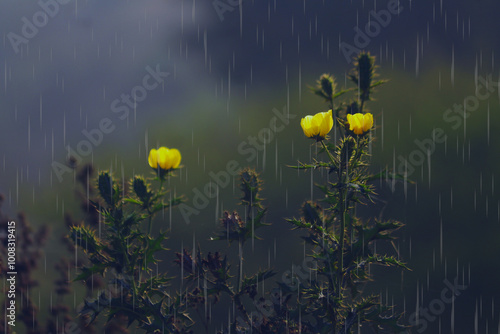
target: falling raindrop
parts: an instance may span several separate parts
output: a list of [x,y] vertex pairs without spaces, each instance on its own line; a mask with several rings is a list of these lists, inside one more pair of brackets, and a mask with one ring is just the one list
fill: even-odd
[[454,44],[452,47],[452,53],[451,70],[451,81],[452,87],[454,87],[455,77],[455,61]]
[[475,190],[474,192],[474,211],[476,211],[477,201],[477,195]]
[[487,143],[489,147],[490,139],[490,105],[488,101],[487,114]]
[[298,78],[299,94],[299,102],[301,102],[302,85],[302,75],[301,64],[299,61],[299,71]]
[[441,218],[440,223],[440,261],[442,264],[443,256],[443,222]]
[[431,186],[431,152],[428,148],[427,153],[428,170],[429,180],[429,190]]
[[30,116],[28,116],[28,126],[27,135],[28,147],[28,151],[30,151],[31,137],[31,131],[30,120]]
[[418,79],[419,74],[420,58],[420,48],[419,37],[417,33],[417,39],[416,44],[417,42],[416,55],[416,76]]

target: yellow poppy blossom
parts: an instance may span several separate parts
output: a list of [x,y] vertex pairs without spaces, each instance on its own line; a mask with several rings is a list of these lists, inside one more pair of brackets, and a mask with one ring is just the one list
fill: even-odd
[[180,152],[176,149],[169,149],[165,147],[161,147],[157,149],[151,149],[148,159],[149,164],[152,168],[157,169],[159,168],[164,170],[168,170],[177,168],[180,164],[181,160],[181,156]]
[[323,140],[326,136],[331,130],[333,126],[332,109],[327,112],[322,112],[318,113],[313,116],[309,115],[301,119],[301,126],[305,135],[310,138],[314,138],[318,140]]
[[357,113],[355,114],[348,114],[347,116],[347,120],[349,124],[350,128],[349,129],[355,133],[357,135],[361,135],[367,132],[372,128],[373,124],[373,115],[370,113],[363,114],[361,113]]

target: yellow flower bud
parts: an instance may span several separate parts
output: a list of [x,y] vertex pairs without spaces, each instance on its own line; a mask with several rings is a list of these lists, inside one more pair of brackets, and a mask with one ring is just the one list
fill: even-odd
[[361,135],[367,132],[372,128],[373,124],[373,115],[370,113],[363,114],[361,113],[357,113],[355,114],[348,114],[347,116],[347,120],[349,124],[350,128],[349,129],[355,133],[357,135]]
[[155,169],[159,168],[164,170],[168,170],[177,168],[180,164],[181,160],[181,156],[180,152],[176,149],[169,149],[165,147],[161,147],[158,149],[152,149],[149,154],[148,161],[150,166]]
[[310,138],[314,138],[318,140],[323,140],[326,136],[331,130],[333,125],[332,109],[327,112],[318,113],[313,116],[309,115],[301,119],[301,126],[305,135]]

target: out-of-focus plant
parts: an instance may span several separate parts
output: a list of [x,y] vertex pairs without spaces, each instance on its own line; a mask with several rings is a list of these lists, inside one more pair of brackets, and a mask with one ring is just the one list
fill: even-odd
[[[5,333],[9,333],[13,332],[17,329],[7,323],[13,322],[18,324],[18,328],[24,326],[24,332],[30,334],[39,333],[42,329],[39,319],[40,310],[37,305],[37,301],[32,296],[31,289],[38,286],[40,282],[35,275],[35,271],[39,268],[43,253],[42,249],[46,242],[50,231],[48,225],[43,225],[35,229],[30,223],[24,213],[19,213],[16,219],[10,219],[2,212],[1,207],[4,201],[4,197],[0,193],[0,274],[5,284],[3,294],[4,298],[0,299],[2,303],[2,313],[5,315],[0,318],[0,332]],[[7,298],[10,291],[10,285],[7,280],[14,278],[15,294],[15,302],[14,306],[16,311],[17,316],[13,319],[9,316],[12,312],[6,307],[12,307]],[[13,260],[8,258],[9,254],[13,254],[8,250],[15,247],[15,258],[13,268],[9,263]],[[11,227],[13,228],[12,232],[13,240],[9,236]],[[15,242],[14,247],[8,243]],[[17,273],[13,275],[9,273],[13,271]]]
[[[365,296],[360,288],[370,279],[370,265],[374,264],[409,269],[395,256],[375,253],[373,245],[375,241],[393,239],[392,233],[404,225],[395,221],[363,220],[356,216],[356,206],[371,201],[375,191],[370,182],[378,177],[369,172],[369,156],[367,148],[372,139],[373,115],[366,110],[366,102],[371,100],[373,89],[386,81],[373,81],[376,76],[374,58],[367,53],[361,53],[357,58],[352,72],[349,77],[356,87],[337,91],[337,86],[333,77],[326,74],[322,75],[313,91],[317,95],[323,97],[329,105],[330,111],[304,117],[301,122],[302,129],[307,137],[314,139],[321,146],[320,153],[326,153],[327,158],[325,162],[318,158],[309,163],[302,163],[291,167],[306,170],[326,169],[327,181],[316,185],[324,195],[319,202],[308,201],[303,204],[301,218],[287,219],[297,229],[306,231],[308,235],[304,239],[311,247],[311,257],[315,259],[315,267],[309,281],[300,281],[296,306],[303,310],[301,321],[312,333],[351,333],[360,326],[366,324],[376,329],[388,329],[394,332],[406,331],[406,327],[399,323],[400,315],[394,313],[392,309],[382,304],[377,296]],[[357,93],[355,100],[336,104],[338,97],[350,91]],[[332,142],[328,140],[327,135],[332,128],[333,123],[337,127]],[[284,295],[292,292],[283,290]]]

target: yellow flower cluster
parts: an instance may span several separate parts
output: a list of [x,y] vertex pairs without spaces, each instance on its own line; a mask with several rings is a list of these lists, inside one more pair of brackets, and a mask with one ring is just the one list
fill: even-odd
[[159,168],[164,170],[168,170],[177,168],[180,164],[181,160],[181,156],[180,152],[176,149],[169,149],[165,147],[161,147],[157,149],[152,149],[149,154],[148,161],[150,166],[155,169]]
[[[305,135],[310,138],[314,138],[319,141],[324,140],[333,127],[332,109],[327,112],[321,112],[314,115],[309,115],[301,119],[301,126]],[[365,114],[359,113],[347,115],[347,121],[349,125],[349,129],[357,135],[362,135],[368,132],[373,127],[373,116],[370,112]]]

